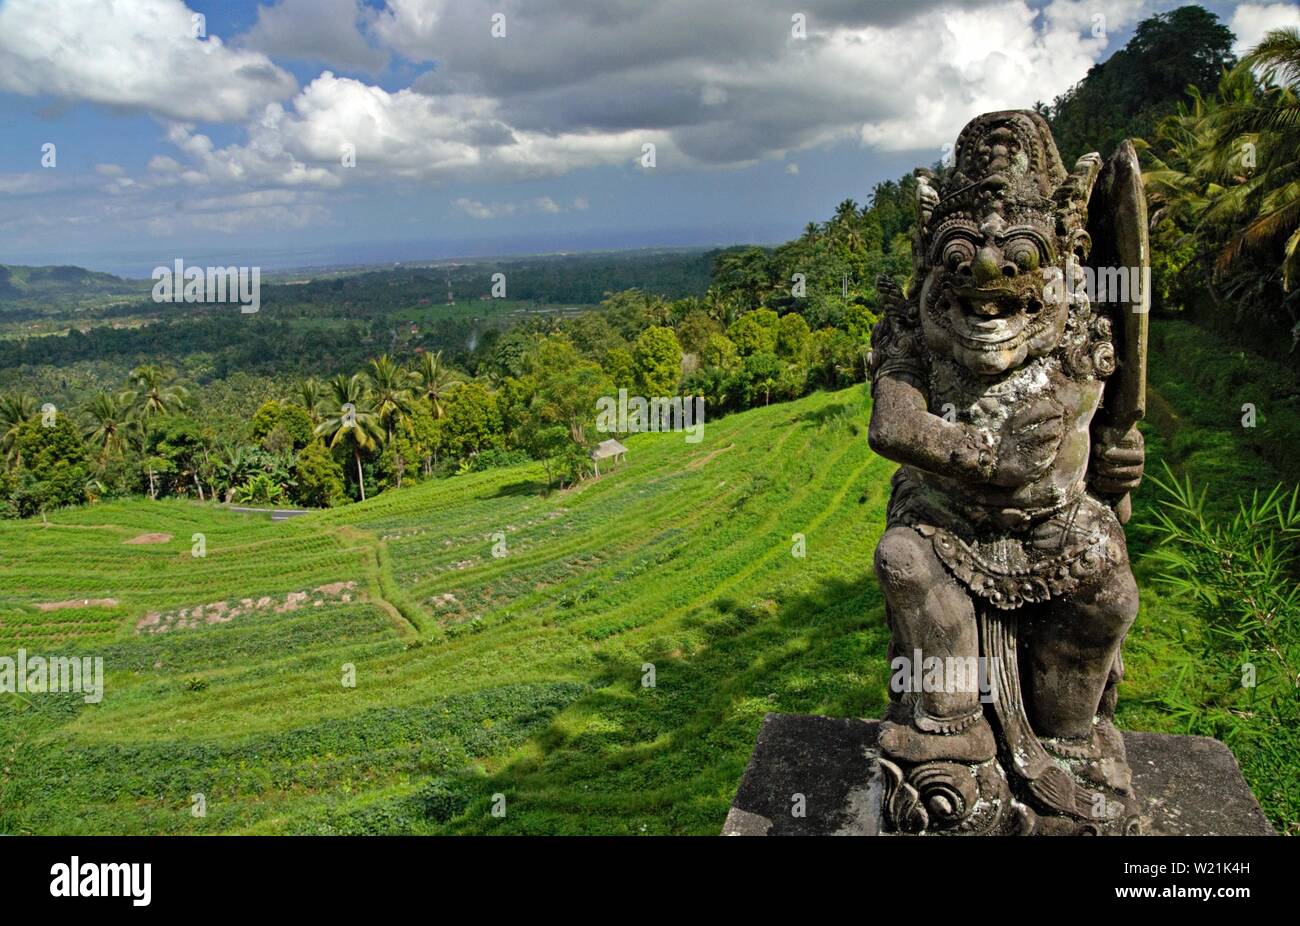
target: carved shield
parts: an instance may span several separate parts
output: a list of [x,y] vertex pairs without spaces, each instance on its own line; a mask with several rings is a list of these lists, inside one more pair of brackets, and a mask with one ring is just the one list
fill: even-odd
[[1106,386],[1103,424],[1127,430],[1145,416],[1146,402],[1147,340],[1150,303],[1150,256],[1147,208],[1136,151],[1130,141],[1125,140],[1103,166],[1088,205],[1088,232],[1094,246],[1088,260],[1098,291],[1094,293],[1094,309],[1111,317],[1118,365]]

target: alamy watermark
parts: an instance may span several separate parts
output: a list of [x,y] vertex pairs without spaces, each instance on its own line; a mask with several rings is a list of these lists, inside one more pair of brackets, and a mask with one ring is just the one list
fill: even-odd
[[16,657],[0,656],[0,694],[84,693],[84,702],[97,705],[102,699],[104,690],[102,657],[81,657],[28,655],[25,649],[18,649]]
[[153,270],[152,279],[156,281],[152,291],[153,300],[157,303],[238,303],[242,314],[256,314],[260,308],[261,267],[213,267],[185,266],[184,261],[178,257],[172,267],[158,266]]
[[912,656],[899,655],[891,660],[890,689],[896,693],[978,693],[982,703],[994,703],[997,698],[997,673],[998,663],[997,657],[923,656],[921,649],[915,649]]
[[1058,267],[1046,268],[1048,280],[1043,289],[1044,301],[1055,304],[1072,301],[1077,292],[1086,293],[1091,303],[1132,303],[1135,312],[1150,310],[1151,268],[1146,266],[1093,267],[1070,260],[1064,273]]
[[135,907],[149,906],[151,902],[151,863],[105,863],[83,862],[74,854],[67,863],[55,863],[50,870],[52,877],[49,891],[52,897],[67,898],[89,897],[130,898]]
[[628,433],[653,432],[684,432],[686,443],[699,443],[703,438],[705,411],[705,399],[698,396],[653,397],[629,396],[628,389],[620,388],[617,397],[603,396],[597,399],[596,429],[601,432]]

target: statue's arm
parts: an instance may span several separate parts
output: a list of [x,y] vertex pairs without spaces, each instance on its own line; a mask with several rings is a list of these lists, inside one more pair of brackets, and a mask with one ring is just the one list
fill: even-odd
[[991,482],[997,465],[994,436],[968,425],[949,421],[928,411],[926,397],[911,378],[905,375],[884,374],[877,378],[873,391],[873,404],[868,440],[873,451],[886,458],[930,472],[974,482]]

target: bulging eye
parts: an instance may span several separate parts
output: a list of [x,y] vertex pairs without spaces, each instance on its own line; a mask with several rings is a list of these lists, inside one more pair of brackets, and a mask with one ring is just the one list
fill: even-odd
[[943,253],[943,261],[946,268],[950,271],[955,272],[961,264],[970,262],[975,257],[975,248],[973,243],[963,238],[954,238],[945,245]]
[[1006,259],[1015,264],[1021,272],[1035,271],[1040,265],[1040,254],[1037,244],[1030,239],[1015,239],[1003,248]]

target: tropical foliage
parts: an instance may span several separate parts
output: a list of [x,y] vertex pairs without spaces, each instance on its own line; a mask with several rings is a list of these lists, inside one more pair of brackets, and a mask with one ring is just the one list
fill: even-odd
[[1204,95],[1193,87],[1186,102],[1160,123],[1145,153],[1148,166],[1145,178],[1157,225],[1166,223],[1194,247],[1184,266],[1187,274],[1210,279],[1217,285],[1220,301],[1235,307],[1237,318],[1289,330],[1293,343],[1300,342],[1300,112],[1300,31],[1275,30],[1235,68],[1223,74],[1214,95]]

